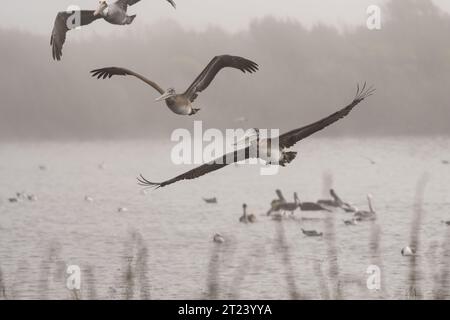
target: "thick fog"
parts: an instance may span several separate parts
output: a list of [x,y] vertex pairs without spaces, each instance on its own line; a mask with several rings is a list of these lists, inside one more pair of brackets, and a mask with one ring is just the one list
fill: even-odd
[[[355,94],[357,84],[365,81],[377,87],[376,94],[360,106],[346,119],[322,134],[370,135],[399,134],[413,135],[450,133],[450,114],[448,86],[450,78],[450,16],[427,0],[391,1],[385,5],[381,31],[370,31],[364,26],[344,32],[323,24],[308,29],[300,21],[279,19],[270,17],[254,20],[248,30],[237,33],[229,33],[218,28],[210,28],[202,32],[186,31],[173,20],[163,21],[146,28],[138,24],[125,27],[112,26],[111,36],[95,35],[95,24],[68,34],[62,63],[51,60],[50,36],[30,34],[12,29],[0,29],[0,139],[63,139],[70,138],[93,139],[165,136],[175,128],[192,128],[194,120],[204,120],[204,127],[232,128],[241,127],[279,128],[283,131],[307,124],[333,112],[349,103]],[[181,117],[171,113],[163,103],[153,102],[158,93],[135,78],[115,77],[109,80],[97,80],[90,77],[89,71],[96,68],[112,66],[126,67],[143,74],[166,88],[173,86],[183,92],[212,58],[220,54],[240,55],[259,63],[260,71],[253,75],[245,75],[235,70],[224,70],[208,89],[200,95],[196,102],[201,111],[193,117]],[[240,116],[249,119],[246,123],[235,122]],[[74,33],[89,33],[89,37],[78,36]]]

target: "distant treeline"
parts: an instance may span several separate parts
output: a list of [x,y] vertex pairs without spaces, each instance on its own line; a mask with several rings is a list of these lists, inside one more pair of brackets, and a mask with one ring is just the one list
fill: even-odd
[[[166,136],[176,127],[192,128],[194,120],[204,120],[204,127],[232,128],[243,127],[279,128],[283,131],[306,124],[330,113],[350,102],[356,90],[356,84],[366,81],[376,86],[378,93],[363,104],[347,119],[324,133],[328,135],[427,134],[450,134],[449,84],[450,80],[450,16],[444,13],[429,0],[390,1],[383,10],[382,31],[370,31],[365,26],[345,31],[322,25],[307,30],[299,21],[266,18],[253,21],[247,31],[231,34],[217,28],[211,28],[204,32],[185,31],[173,21],[165,21],[151,27],[114,27],[110,37],[95,36],[95,24],[83,30],[69,32],[62,63],[52,62],[48,37],[28,34],[15,30],[0,29],[0,139],[63,139],[122,138]],[[261,70],[253,75],[243,75],[234,70],[228,70],[219,75],[211,87],[200,96],[196,103],[203,110],[193,117],[180,117],[169,112],[164,104],[153,102],[158,95],[154,90],[135,79],[116,78],[100,81],[90,78],[89,71],[98,67],[121,66],[135,70],[156,81],[166,88],[172,86],[182,91],[191,83],[213,56],[226,53],[247,57],[260,64]],[[234,120],[242,117],[249,119],[245,124]]]

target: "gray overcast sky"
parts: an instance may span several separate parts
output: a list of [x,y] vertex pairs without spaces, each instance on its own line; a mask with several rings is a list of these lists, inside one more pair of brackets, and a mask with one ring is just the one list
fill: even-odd
[[[165,0],[143,0],[130,9],[132,13],[137,13],[139,24],[152,24],[161,20],[172,19],[187,29],[201,30],[211,25],[219,26],[228,31],[235,32],[246,28],[252,19],[269,15],[284,18],[288,17],[296,19],[308,26],[321,22],[341,27],[357,25],[365,23],[366,9],[370,4],[381,4],[386,0],[248,0],[176,0],[178,7],[175,12]],[[38,1],[32,0],[25,3],[21,1],[2,1],[2,9],[0,13],[0,26],[8,28],[19,28],[25,31],[31,31],[35,33],[49,33],[52,27],[56,12],[64,10],[70,5],[77,5],[84,9],[90,9],[96,7],[98,0],[50,0]],[[448,12],[450,12],[450,0],[434,0],[435,3]],[[104,26],[97,24],[95,31],[101,33],[109,30]]]

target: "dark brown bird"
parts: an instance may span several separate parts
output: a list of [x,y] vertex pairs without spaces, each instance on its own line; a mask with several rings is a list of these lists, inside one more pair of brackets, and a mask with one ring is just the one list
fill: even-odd
[[165,101],[169,109],[176,114],[186,116],[195,114],[201,109],[194,108],[193,103],[197,98],[199,93],[205,90],[211,83],[219,72],[225,68],[232,68],[237,69],[245,73],[247,72],[252,73],[258,71],[258,65],[254,62],[241,57],[228,55],[215,56],[208,65],[183,94],[177,94],[174,88],[170,88],[165,91],[156,83],[139,74],[127,69],[115,67],[104,68],[91,71],[93,77],[106,79],[116,75],[124,76],[129,75],[136,77],[146,83],[162,95],[155,101]]
[[[52,55],[54,60],[61,60],[62,54],[62,49],[66,39],[67,32],[75,28],[88,25],[97,20],[102,19],[113,25],[127,25],[132,23],[136,17],[136,15],[128,16],[127,13],[128,6],[134,5],[141,0],[119,0],[109,5],[106,0],[100,0],[98,10],[83,10],[63,11],[58,13],[54,23],[54,27],[52,32],[50,44],[52,47]],[[172,0],[167,0],[175,9],[177,4]]]
[[[358,84],[356,96],[349,105],[327,117],[314,123],[298,129],[293,130],[278,137],[279,138],[260,139],[259,130],[255,128],[256,142],[245,149],[241,149],[223,156],[171,179],[158,183],[151,182],[141,175],[138,179],[140,185],[146,187],[162,188],[180,181],[196,179],[200,177],[223,168],[230,164],[246,160],[254,157],[264,160],[267,164],[285,166],[295,159],[297,152],[290,152],[285,150],[290,148],[300,141],[325,128],[345,117],[359,104],[374,93],[375,89],[371,87],[367,88],[365,83],[361,89]],[[272,140],[277,139],[277,141]]]

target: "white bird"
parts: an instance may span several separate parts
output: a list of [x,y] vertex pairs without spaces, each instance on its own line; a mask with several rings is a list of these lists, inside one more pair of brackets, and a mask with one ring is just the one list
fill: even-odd
[[130,211],[127,209],[129,208],[124,207],[120,207],[119,209],[118,207],[118,212],[121,213]]
[[85,201],[88,202],[94,202],[94,199],[93,198],[89,196],[85,196]]
[[368,194],[367,197],[369,209],[369,211],[359,210],[358,211],[356,207],[353,208],[356,210],[357,210],[354,214],[354,218],[358,220],[359,221],[369,221],[376,220],[376,213],[373,208],[372,201],[373,196],[370,194]]

